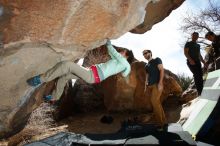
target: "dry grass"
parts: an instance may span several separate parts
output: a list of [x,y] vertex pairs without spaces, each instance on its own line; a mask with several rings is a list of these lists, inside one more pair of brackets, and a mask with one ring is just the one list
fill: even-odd
[[56,126],[55,123],[55,122],[52,117],[53,108],[47,103],[43,103],[34,111],[33,111],[28,121],[28,123],[26,127],[24,127],[31,130],[35,130],[38,133],[46,132],[48,128],[50,128]]
[[13,136],[8,139],[8,145],[10,146],[19,145],[23,145],[32,141],[39,140],[50,136],[62,131],[66,131],[67,126],[65,126],[55,127],[57,126],[53,118],[52,114],[54,110],[52,106],[47,103],[43,103],[34,111],[33,111],[29,119],[27,124],[23,130],[17,134]]

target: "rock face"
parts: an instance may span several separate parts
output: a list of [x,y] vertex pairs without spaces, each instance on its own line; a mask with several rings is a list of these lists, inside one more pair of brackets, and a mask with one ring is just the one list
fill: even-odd
[[[50,90],[46,85],[36,91],[28,86],[25,81],[29,78],[33,76],[44,72],[58,62],[64,60],[75,60],[82,57],[86,51],[100,46],[105,43],[105,38],[116,38],[133,29],[144,21],[145,25],[148,23],[145,16],[145,9],[147,5],[152,0],[110,0],[106,1],[100,0],[73,0],[40,1],[12,0],[8,1],[0,0],[0,79],[0,96],[0,138],[17,131],[23,124],[27,119],[30,112],[39,105],[41,97],[44,93],[44,90]],[[161,12],[162,17],[157,17],[155,22],[158,22],[166,17],[172,9],[177,6],[176,1],[165,0],[169,6],[163,4],[160,9],[167,7],[171,9],[165,9],[167,15]],[[149,13],[153,14],[159,10],[156,8]],[[149,22],[151,26],[155,23]],[[179,5],[183,2],[179,0]],[[155,6],[160,3],[154,3]],[[175,7],[170,7],[171,4]]]
[[[131,65],[131,72],[129,76],[129,82],[125,82],[127,81],[120,75],[122,74],[115,75],[105,80],[96,86],[99,86],[95,88],[98,93],[103,96],[105,107],[110,111],[136,110],[145,110],[149,111],[153,110],[150,102],[151,92],[147,87],[145,91],[145,84],[146,72],[144,68],[145,63],[138,61],[134,59]],[[171,95],[180,96],[182,93],[182,89],[179,84],[177,76],[171,72],[165,69],[164,84],[164,89],[161,98],[162,103],[167,97]],[[89,66],[97,63],[104,62],[110,58],[107,54],[107,48],[104,46],[101,47],[89,52],[88,53],[84,60],[84,66]],[[119,48],[118,46],[114,48]]]
[[[150,0],[141,0],[137,1],[133,0],[122,0],[116,1],[112,0],[106,1],[98,0],[90,1],[92,0],[76,1],[68,0],[44,1],[32,1],[18,0],[6,1],[1,0],[0,4],[4,7],[3,21],[9,23],[0,29],[3,33],[4,38],[3,39],[4,43],[19,41],[45,41],[53,44],[76,45],[85,49],[92,48],[101,44],[105,38],[116,38],[127,32],[142,22],[145,15],[145,7]],[[4,15],[8,14],[6,18]]]
[[[99,84],[95,85],[86,84],[80,80],[77,81],[75,88],[70,91],[72,95],[67,95],[62,98],[66,98],[67,102],[64,101],[61,105],[61,111],[60,113],[62,118],[63,114],[61,113],[67,113],[70,109],[67,108],[75,107],[70,110],[78,109],[77,110],[85,112],[92,111],[101,108],[105,108],[109,111],[124,111],[128,110],[139,111],[152,111],[152,106],[150,101],[151,93],[148,87],[145,88],[145,84],[146,72],[144,69],[145,62],[134,61],[131,65],[131,72],[129,76],[129,82],[126,82],[125,78],[120,74],[115,75],[108,78]],[[164,80],[164,89],[161,98],[162,102],[166,100],[170,95],[179,96],[182,94],[182,89],[179,84],[174,74],[166,70]],[[88,52],[88,53],[84,60],[84,66],[89,66],[96,63],[103,62],[109,58],[106,46],[101,47],[96,49]]]
[[[146,31],[151,29],[154,24],[159,22],[164,19],[167,15],[169,15],[172,11],[173,10],[180,6],[184,1],[185,0],[175,0],[169,1],[165,0],[161,0],[156,4],[156,6],[154,2],[149,3],[146,8],[146,13],[144,22],[136,27],[136,28],[131,31],[131,32],[135,33],[139,33],[141,34],[146,32]],[[156,9],[158,11],[153,11]]]
[[198,91],[197,93],[196,87],[194,81],[193,79],[189,86],[183,93],[181,96],[180,101],[180,102],[184,103],[188,103],[190,101],[194,99],[198,96]]
[[[131,67],[133,68],[129,77],[129,82],[126,82],[126,81],[120,74],[108,79],[102,83],[101,84],[101,88],[99,88],[104,95],[104,102],[107,109],[111,111],[115,111],[132,110],[152,111],[152,106],[150,100],[151,94],[152,94],[148,87],[147,86],[145,90],[145,78],[146,74],[144,68],[144,62],[137,62],[139,61],[132,63]],[[182,93],[182,89],[176,80],[172,77],[165,73],[164,82],[164,89],[161,98],[161,102],[163,102],[168,96],[173,95],[178,96]]]

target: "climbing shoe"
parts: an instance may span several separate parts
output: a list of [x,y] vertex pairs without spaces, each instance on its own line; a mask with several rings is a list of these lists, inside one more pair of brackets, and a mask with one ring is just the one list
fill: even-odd
[[40,75],[36,76],[35,76],[27,80],[28,85],[36,87],[34,86],[36,86],[42,83],[40,79]]
[[47,95],[43,97],[45,101],[46,102],[47,102],[53,105],[58,106],[59,102],[59,100],[56,100],[56,99],[51,96],[53,95]]
[[48,102],[52,100],[53,99],[52,95],[47,95],[43,97],[46,102]]

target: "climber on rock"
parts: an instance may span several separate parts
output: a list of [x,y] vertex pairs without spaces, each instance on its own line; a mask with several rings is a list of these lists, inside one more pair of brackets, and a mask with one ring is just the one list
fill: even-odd
[[111,59],[104,63],[96,64],[88,68],[86,68],[75,63],[70,61],[63,61],[58,63],[53,67],[46,72],[42,74],[33,77],[27,80],[27,83],[31,86],[37,86],[43,83],[45,83],[53,80],[57,78],[58,78],[57,84],[55,89],[54,90],[51,95],[44,96],[44,99],[53,103],[58,100],[61,96],[63,92],[65,86],[68,80],[73,79],[81,79],[88,83],[99,83],[104,80],[110,76],[120,73],[122,73],[122,76],[127,78],[126,79],[128,80],[128,76],[131,70],[131,68],[129,62],[134,59],[132,58],[134,57],[132,51],[125,49],[118,52],[116,50],[111,44],[110,39],[109,41],[108,39],[106,44],[108,49],[108,54],[110,55]]

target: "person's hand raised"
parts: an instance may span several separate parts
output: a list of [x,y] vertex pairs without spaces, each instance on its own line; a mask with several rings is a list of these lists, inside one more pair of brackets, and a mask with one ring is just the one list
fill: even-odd
[[107,45],[111,45],[111,42],[109,38],[107,38],[107,42],[106,43]]

